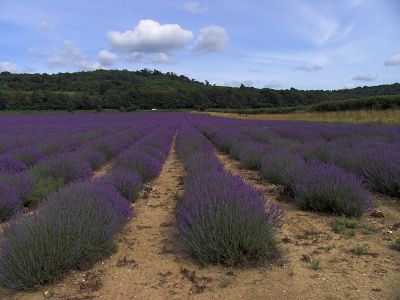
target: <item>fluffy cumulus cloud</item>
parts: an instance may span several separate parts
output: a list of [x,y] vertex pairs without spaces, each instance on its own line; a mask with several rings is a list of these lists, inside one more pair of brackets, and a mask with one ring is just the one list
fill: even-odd
[[198,14],[206,12],[208,9],[208,7],[207,6],[203,6],[199,4],[200,3],[193,1],[192,1],[185,3],[184,8],[184,10],[185,10],[193,14]]
[[84,71],[99,69],[103,67],[101,63],[93,60],[82,54],[81,49],[71,42],[65,41],[62,46],[58,48],[42,47],[32,48],[28,50],[28,54],[36,55],[44,57],[46,61],[46,65],[50,68],[70,68],[76,70],[86,70]]
[[125,55],[125,60],[129,62],[135,62],[142,61],[144,57],[145,56],[141,53],[135,52],[131,53],[129,53]]
[[4,61],[5,62],[0,62],[0,72],[5,72],[16,73],[17,71],[17,65],[15,63]]
[[361,74],[353,77],[352,80],[357,81],[372,81],[376,79],[377,77],[377,75],[376,74],[364,73],[366,74]]
[[109,31],[107,35],[112,46],[117,50],[128,53],[140,52],[145,53],[171,53],[184,48],[193,37],[193,35],[191,31],[183,29],[179,24],[161,24],[153,20],[147,19],[149,20],[141,20],[133,30],[128,30],[124,32],[114,31]]
[[383,65],[387,66],[391,66],[400,65],[400,53],[398,53],[394,55],[383,63],[385,64]]
[[109,66],[113,64],[117,59],[118,58],[116,54],[113,53],[108,50],[100,50],[97,56],[99,63],[103,65],[104,66]]
[[151,63],[152,62],[158,64],[165,64],[170,63],[170,57],[164,53],[158,53],[150,56]]
[[197,38],[194,46],[193,51],[198,54],[202,54],[210,52],[215,52],[224,50],[227,48],[229,41],[228,35],[223,27],[213,25],[201,29]]

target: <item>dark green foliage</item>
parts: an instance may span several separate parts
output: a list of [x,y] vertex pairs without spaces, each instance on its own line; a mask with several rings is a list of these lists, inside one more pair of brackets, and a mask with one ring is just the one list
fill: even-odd
[[348,238],[355,236],[356,232],[357,229],[360,228],[360,225],[356,220],[342,217],[341,218],[337,218],[331,225],[334,232],[338,234],[340,234]]
[[26,204],[36,204],[40,201],[44,199],[45,197],[51,193],[56,191],[62,187],[65,183],[65,180],[61,178],[48,177],[38,180],[36,183],[32,194],[29,198]]
[[359,246],[355,248],[351,251],[355,254],[359,256],[363,255],[367,255],[369,253],[368,248],[369,247],[363,246]]
[[400,251],[400,238],[398,238],[392,243],[391,248],[395,250]]
[[[247,109],[256,109],[256,112],[270,112],[283,113],[292,112],[308,105],[318,104],[311,109],[318,111],[369,108],[391,108],[395,105],[399,106],[399,101],[391,98],[375,96],[400,95],[400,84],[385,85],[373,87],[362,87],[348,90],[326,91],[317,90],[309,91],[298,90],[293,88],[285,90],[259,89],[248,87],[235,88],[211,85],[207,82],[203,83],[171,72],[163,73],[157,70],[144,69],[136,72],[111,70],[99,70],[91,72],[62,73],[50,75],[46,74],[12,74],[8,72],[0,73],[0,110],[95,110],[112,109],[124,111],[144,110],[153,108],[162,109],[194,109],[202,111],[215,108],[234,109],[247,114]],[[374,99],[359,99],[366,97],[374,97]]]
[[321,265],[320,260],[316,259],[314,259],[311,263],[311,267],[313,270],[317,270],[316,271],[321,269]]
[[373,109],[377,110],[394,109],[400,107],[400,95],[382,95],[370,97],[364,97],[352,99],[345,99],[347,98],[344,94],[342,100],[340,100],[335,98],[319,103],[307,105],[284,107],[262,108],[252,108],[230,109],[211,109],[211,111],[245,114],[285,114],[297,112],[320,112],[352,110],[364,110]]

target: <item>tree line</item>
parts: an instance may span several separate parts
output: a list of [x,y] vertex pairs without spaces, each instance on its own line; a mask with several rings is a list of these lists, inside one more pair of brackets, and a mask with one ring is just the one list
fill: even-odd
[[400,95],[400,83],[384,85],[341,90],[299,90],[294,88],[283,90],[275,90],[267,88],[259,89],[242,85],[238,88],[212,85],[208,81],[200,82],[171,72],[163,73],[157,70],[142,69],[138,71],[116,70],[99,70],[88,72],[84,72],[49,74],[15,74],[7,72],[0,73],[0,110],[92,110],[113,109],[130,111],[152,109],[193,109],[202,110],[220,108],[245,109],[288,107],[311,105],[318,103],[385,95]]

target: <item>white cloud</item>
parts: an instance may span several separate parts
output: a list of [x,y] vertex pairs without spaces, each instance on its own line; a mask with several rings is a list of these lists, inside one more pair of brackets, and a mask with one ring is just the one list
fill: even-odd
[[201,6],[198,2],[194,1],[189,2],[185,3],[184,7],[184,11],[185,10],[193,14],[198,14],[206,12],[208,9],[208,7],[206,6]]
[[107,34],[109,40],[114,48],[121,51],[129,53],[135,52],[150,53],[171,53],[184,48],[193,37],[192,31],[182,29],[178,24],[166,24],[162,25],[154,20],[146,19],[148,20],[141,20],[133,30],[128,30],[124,32],[114,31],[109,31]]
[[113,64],[117,59],[118,58],[116,54],[113,53],[108,50],[100,50],[97,56],[99,63],[105,66],[109,66]]
[[55,27],[51,24],[50,24],[46,21],[41,21],[37,26],[38,30],[41,31],[46,32],[50,31]]
[[280,81],[276,80],[272,80],[264,86],[266,87],[264,88],[277,88],[282,87],[282,83]]
[[364,73],[366,74],[361,74],[353,77],[352,80],[357,81],[372,81],[376,79],[378,75],[374,74]]
[[134,53],[127,53],[125,57],[126,61],[130,62],[134,62],[141,61],[143,58],[143,54],[136,52],[132,52]]
[[311,72],[323,69],[321,65],[303,65],[298,67],[297,66],[296,70],[303,71]]
[[5,72],[16,73],[17,71],[17,64],[10,62],[3,61],[5,62],[0,62],[0,72]]
[[65,54],[71,56],[80,56],[81,54],[81,52],[80,48],[75,45],[71,42],[69,41],[65,41],[63,46]]
[[251,61],[260,64],[274,64],[278,63],[285,66],[289,66],[295,69],[297,65],[311,66],[320,66],[322,67],[331,61],[330,57],[326,53],[312,52],[294,52],[290,53],[274,52],[262,52],[260,53],[248,53],[247,58]]
[[224,50],[227,48],[229,41],[228,35],[223,27],[213,25],[200,29],[199,35],[196,40],[194,46],[193,51],[198,54],[202,54],[210,52],[215,52]]
[[153,63],[162,64],[170,63],[170,58],[167,54],[163,53],[156,53],[158,54],[154,54],[151,56],[151,60]]
[[31,54],[47,57],[46,62],[47,66],[51,68],[72,68],[78,70],[93,70],[102,68],[103,66],[100,62],[94,61],[83,55],[79,47],[78,47],[71,42],[66,41],[61,48],[32,48],[27,51]]
[[384,62],[385,67],[386,66],[389,66],[400,65],[400,53],[398,53],[394,55],[390,58]]
[[61,54],[55,54],[53,55],[47,59],[47,63],[50,67],[65,66],[66,66],[67,62],[66,63],[66,58]]
[[355,26],[342,24],[338,19],[320,11],[299,1],[300,4],[296,7],[297,14],[300,18],[293,30],[317,46],[322,46],[329,42],[341,40],[350,34]]

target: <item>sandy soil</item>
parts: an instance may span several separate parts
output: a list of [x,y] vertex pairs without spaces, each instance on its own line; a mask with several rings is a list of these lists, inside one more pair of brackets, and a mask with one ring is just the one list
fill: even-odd
[[[73,271],[62,281],[39,290],[27,293],[11,293],[7,291],[0,291],[0,298],[9,299],[146,299],[218,299],[377,299],[395,299],[400,293],[398,288],[400,269],[400,254],[388,248],[389,242],[399,235],[398,229],[392,228],[396,222],[400,222],[400,213],[399,204],[387,198],[380,198],[380,208],[385,218],[364,217],[361,221],[375,227],[378,232],[368,236],[357,233],[355,237],[348,239],[334,233],[329,225],[334,217],[300,211],[287,199],[283,199],[278,187],[262,183],[257,172],[242,170],[236,162],[224,155],[218,154],[228,170],[243,176],[247,182],[267,191],[269,200],[277,202],[286,212],[285,223],[278,233],[282,257],[267,265],[251,268],[231,268],[219,266],[200,267],[187,255],[177,239],[175,212],[176,201],[183,191],[182,177],[184,173],[183,165],[178,159],[173,147],[159,178],[149,186],[134,206],[136,215],[118,236],[118,249],[111,257],[86,270]],[[371,255],[359,256],[351,253],[351,249],[359,245],[368,245]],[[321,270],[313,270],[310,263],[314,259],[319,259],[321,266]],[[383,231],[391,228],[391,234]]]
[[[358,229],[354,237],[350,237],[334,233],[331,224],[336,218],[329,215],[303,211],[299,210],[290,198],[278,186],[266,183],[262,180],[257,172],[242,169],[238,161],[233,160],[220,152],[216,152],[218,156],[224,163],[226,168],[235,174],[242,176],[246,182],[267,192],[267,199],[276,203],[285,211],[284,224],[280,230],[278,235],[280,242],[281,254],[289,275],[285,280],[288,289],[295,290],[300,299],[400,299],[400,253],[389,248],[395,238],[400,236],[400,200],[379,195],[375,195],[379,206],[375,212],[382,212],[376,214],[368,215],[358,220],[359,225],[364,225],[376,232],[365,235],[362,228]],[[354,254],[352,250],[360,246],[368,246],[368,254],[361,256]],[[315,270],[311,267],[313,260],[318,260],[320,264],[320,270]],[[275,272],[271,272],[271,276],[275,277]]]
[[106,163],[99,169],[93,173],[92,180],[98,179],[105,176],[109,171],[112,167],[112,164],[110,163]]

